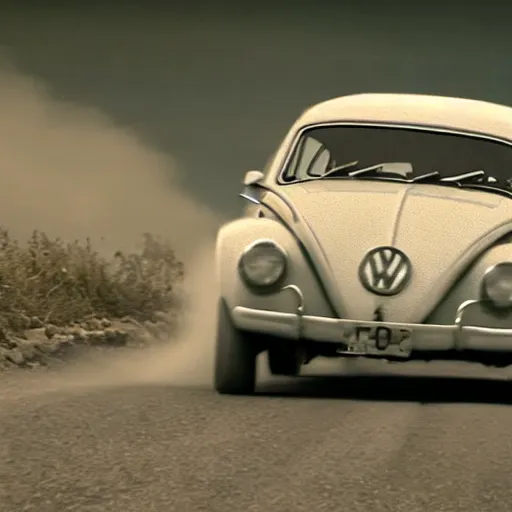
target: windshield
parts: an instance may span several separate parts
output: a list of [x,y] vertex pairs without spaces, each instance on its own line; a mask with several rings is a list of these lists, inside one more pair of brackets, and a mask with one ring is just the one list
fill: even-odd
[[[290,161],[282,176],[283,182],[291,182],[322,176],[330,171],[348,163],[351,171],[368,167],[383,162],[399,162],[408,163],[406,175],[402,174],[403,178],[410,179],[437,171],[440,178],[481,170],[488,176],[495,177],[499,185],[505,185],[512,176],[512,146],[506,143],[468,135],[399,127],[357,125],[317,126],[305,131],[294,148]],[[340,174],[332,173],[325,179],[338,179]]]

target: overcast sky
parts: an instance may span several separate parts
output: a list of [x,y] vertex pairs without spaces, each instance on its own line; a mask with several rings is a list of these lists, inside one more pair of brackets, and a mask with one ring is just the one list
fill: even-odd
[[0,42],[21,69],[52,84],[54,95],[99,107],[119,123],[132,126],[149,143],[179,158],[184,186],[203,202],[230,215],[236,213],[240,205],[237,195],[244,170],[261,167],[293,119],[311,103],[339,95],[356,92],[421,92],[474,97],[512,104],[511,40],[506,22],[509,14],[483,9],[439,11],[433,4],[412,14],[397,7],[383,11],[360,2],[327,11],[314,2],[271,10],[263,4],[246,4],[244,15],[236,13],[242,9],[224,10],[212,3],[182,10],[151,7],[39,9],[7,10],[0,16]]

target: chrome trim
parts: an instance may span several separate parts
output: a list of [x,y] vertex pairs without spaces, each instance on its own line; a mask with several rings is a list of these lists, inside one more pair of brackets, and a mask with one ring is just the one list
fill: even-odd
[[[401,250],[393,246],[379,246],[371,249],[366,253],[360,262],[358,269],[358,276],[361,283],[366,290],[375,295],[382,296],[392,296],[401,293],[409,284],[413,275],[413,267],[409,257]],[[405,273],[402,279],[395,288],[391,288],[402,269],[405,269]],[[380,289],[375,285],[375,281],[383,280],[387,283],[384,289]],[[389,275],[389,271],[396,258],[399,258],[399,262],[391,275]],[[376,260],[379,254],[382,262],[382,269],[378,272]],[[371,279],[367,278],[365,270],[370,267]],[[391,258],[385,256],[386,251],[391,251]]]
[[291,284],[293,285],[288,285],[282,288],[281,289],[280,291],[290,290],[293,291],[298,299],[298,303],[297,310],[298,314],[300,315],[304,313],[305,301],[304,295],[298,286]]
[[[284,158],[276,171],[274,180],[277,185],[291,185],[283,179],[283,174],[287,168],[302,134],[306,131],[316,128],[334,126],[369,127],[402,129],[452,135],[465,136],[469,138],[480,139],[503,144],[512,147],[512,141],[484,133],[452,129],[439,126],[414,124],[410,125],[402,123],[395,123],[363,122],[353,121],[337,121],[317,123],[310,124],[302,127],[297,131],[288,148]],[[292,182],[296,184],[301,182]]]
[[295,294],[298,299],[297,314],[298,319],[297,323],[298,337],[301,338],[303,330],[302,327],[302,316],[304,312],[305,304],[305,300],[304,296],[302,292],[298,286],[291,284],[293,285],[288,285],[284,287],[279,291],[291,290]]
[[[291,201],[285,196],[278,191],[274,190],[273,187],[259,183],[255,183],[246,187],[258,188],[274,195],[287,206],[291,213],[294,222],[299,222],[299,213]],[[242,192],[239,196],[255,204],[259,205],[263,204],[269,208],[263,201],[257,199],[246,193]]]
[[257,183],[251,186],[257,187],[273,194],[285,204],[292,213],[292,217],[294,222],[298,222],[300,216],[298,211],[293,203],[283,194],[277,190],[275,190],[272,186],[260,183]]
[[239,196],[245,199],[254,204],[258,205],[262,205],[262,203],[258,200],[247,194],[241,193],[240,192]]
[[[363,325],[367,328],[376,328],[382,326],[413,331],[413,336],[407,340],[408,348],[403,352],[393,350],[384,354],[365,353],[360,355],[366,356],[397,357],[408,360],[411,352],[463,351],[468,350],[482,352],[512,352],[512,328],[493,328],[461,325],[461,313],[469,306],[480,301],[472,300],[460,304],[456,325],[403,323],[353,320],[329,317],[280,312],[236,306],[232,311],[234,321],[239,328],[260,333],[265,333],[299,342],[304,339],[312,341],[337,344],[346,342],[346,337],[359,325]],[[351,352],[346,355],[356,355]]]
[[459,327],[461,324],[463,314],[465,310],[468,307],[473,304],[479,303],[482,301],[478,300],[467,300],[462,303],[461,303],[457,309],[454,324]]
[[456,328],[454,336],[455,340],[455,350],[462,350],[463,344],[463,336],[462,327],[463,329],[462,321],[463,315],[465,310],[470,306],[481,302],[481,300],[467,300],[461,303],[457,309],[455,317],[454,324]]
[[268,238],[261,238],[252,242],[248,245],[245,248],[242,252],[242,256],[257,246],[262,245],[271,246],[279,250],[283,255],[283,256],[287,257],[287,253],[283,247],[272,239]]

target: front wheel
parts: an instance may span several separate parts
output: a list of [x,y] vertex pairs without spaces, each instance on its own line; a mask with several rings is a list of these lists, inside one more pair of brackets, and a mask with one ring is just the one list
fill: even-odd
[[256,379],[256,365],[257,347],[252,343],[249,335],[237,329],[233,323],[227,305],[223,299],[219,299],[218,308],[216,344],[214,368],[214,388],[220,394],[243,395],[251,394],[255,391]]

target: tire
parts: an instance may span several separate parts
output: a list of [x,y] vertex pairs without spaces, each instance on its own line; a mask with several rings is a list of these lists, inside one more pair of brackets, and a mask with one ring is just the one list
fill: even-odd
[[300,373],[301,363],[295,346],[286,346],[284,347],[273,347],[268,350],[268,364],[270,372],[274,375],[289,376],[296,376]]
[[248,395],[254,393],[256,384],[256,363],[257,349],[251,341],[251,336],[237,329],[233,323],[227,305],[223,299],[219,299],[218,308],[214,371],[214,388],[219,394],[240,395]]

